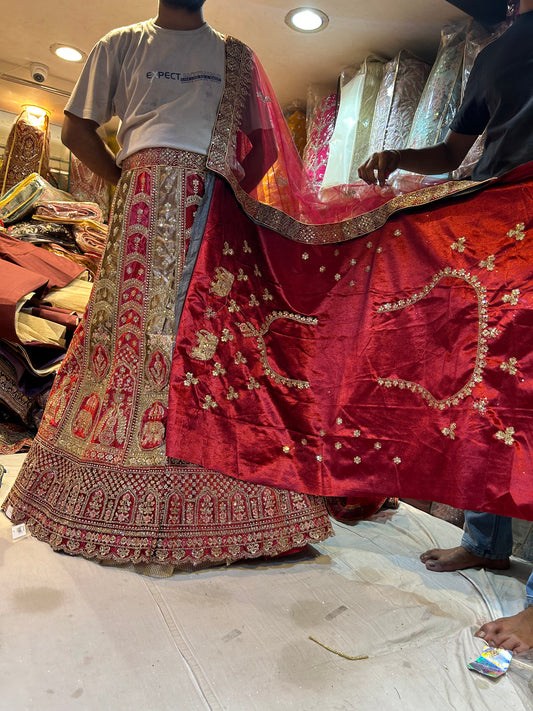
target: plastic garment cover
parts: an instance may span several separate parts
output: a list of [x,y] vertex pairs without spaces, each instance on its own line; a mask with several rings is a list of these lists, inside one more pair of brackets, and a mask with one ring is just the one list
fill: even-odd
[[311,108],[308,118],[308,138],[303,157],[305,167],[312,185],[319,191],[325,173],[329,152],[329,145],[335,125],[338,97],[337,93],[333,93],[323,98],[310,97],[308,104]]
[[467,24],[459,24],[449,25],[442,30],[439,50],[419,103],[411,129],[408,146],[412,148],[421,148],[434,145],[443,140],[448,132],[448,128],[456,112],[461,100],[462,74],[463,61]]
[[400,149],[407,145],[411,127],[422,92],[425,87],[431,66],[403,49],[395,58],[386,64],[383,78],[377,98],[373,120],[368,155],[387,149]]
[[71,197],[66,193],[55,188],[37,173],[32,173],[15,185],[0,198],[0,220],[6,225],[17,222],[29,215],[34,211],[38,202],[43,202],[56,200],[65,201],[71,200]]
[[306,144],[306,112],[300,108],[296,108],[287,115],[287,123],[295,144],[299,154],[302,155]]
[[326,188],[338,185],[353,183],[358,180],[357,171],[358,167],[367,157],[375,106],[384,71],[385,61],[376,57],[368,57],[351,79],[346,72],[341,78],[341,87],[339,111],[330,145],[330,152],[322,186]]
[[0,196],[5,193],[32,173],[36,173],[46,177],[48,173],[49,155],[49,118],[46,112],[35,114],[30,107],[24,109],[15,121],[8,137],[4,159],[0,172]]

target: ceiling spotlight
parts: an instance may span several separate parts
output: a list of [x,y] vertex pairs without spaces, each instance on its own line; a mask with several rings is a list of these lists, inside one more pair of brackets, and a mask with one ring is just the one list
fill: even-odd
[[306,7],[291,10],[285,18],[286,24],[293,29],[302,32],[311,33],[321,31],[327,27],[329,20],[328,16],[320,10]]
[[55,43],[50,48],[51,52],[62,59],[71,62],[81,62],[85,58],[85,54],[80,50],[71,46],[63,44]]

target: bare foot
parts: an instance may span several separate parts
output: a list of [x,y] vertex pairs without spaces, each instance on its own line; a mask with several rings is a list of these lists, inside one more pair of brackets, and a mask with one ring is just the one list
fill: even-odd
[[475,636],[484,639],[488,646],[506,649],[518,653],[527,651],[533,647],[533,607],[529,607],[521,612],[513,616],[501,618],[485,624],[476,632]]
[[461,546],[449,549],[432,549],[427,551],[420,556],[420,560],[425,564],[427,569],[431,571],[440,572],[461,570],[474,567],[481,567],[496,570],[502,570],[510,568],[509,558],[497,559],[491,559],[477,556],[471,553]]

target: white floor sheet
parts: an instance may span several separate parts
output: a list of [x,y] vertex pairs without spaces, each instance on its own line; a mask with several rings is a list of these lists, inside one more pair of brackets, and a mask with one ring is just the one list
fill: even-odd
[[[120,708],[147,711],[400,711],[530,711],[533,707],[533,654],[515,658],[507,675],[496,682],[467,669],[467,663],[479,657],[484,644],[472,634],[482,621],[516,612],[524,607],[524,584],[532,565],[514,558],[510,572],[500,575],[476,569],[462,573],[428,573],[417,557],[426,548],[459,545],[461,530],[402,503],[398,511],[387,511],[354,526],[335,524],[335,536],[306,554],[274,562],[248,563],[158,579],[53,552],[48,546],[29,536],[13,543],[11,523],[0,516],[0,709],[41,711],[115,711]],[[3,500],[23,460],[23,454],[0,457],[7,470],[0,494]],[[310,635],[332,649],[351,656],[369,656],[352,662],[310,640]]]

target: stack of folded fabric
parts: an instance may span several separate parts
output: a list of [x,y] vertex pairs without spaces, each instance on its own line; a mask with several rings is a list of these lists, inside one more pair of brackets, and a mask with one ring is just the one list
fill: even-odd
[[33,174],[14,187],[0,199],[0,267],[2,275],[0,282],[0,453],[13,453],[27,447],[36,431],[54,378],[75,330],[86,308],[92,288],[92,282],[102,256],[107,232],[101,209],[96,203],[76,202],[69,194],[55,189],[40,176]]

